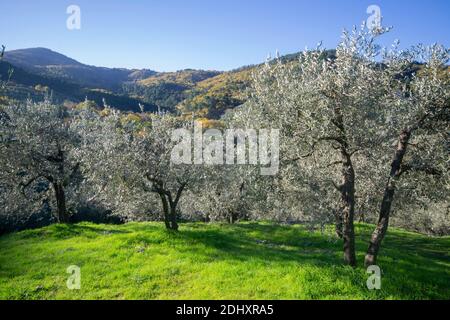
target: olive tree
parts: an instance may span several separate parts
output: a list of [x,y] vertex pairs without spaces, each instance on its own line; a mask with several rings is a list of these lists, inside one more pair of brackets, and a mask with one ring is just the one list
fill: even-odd
[[136,204],[154,203],[154,194],[159,199],[164,221],[167,229],[178,230],[178,203],[186,190],[194,186],[194,182],[197,178],[196,166],[184,164],[177,164],[172,161],[172,152],[178,141],[172,137],[175,129],[191,127],[191,122],[187,122],[169,114],[142,114],[132,121],[127,121],[127,115],[108,108],[102,115],[92,110],[83,112],[76,124],[83,141],[82,146],[79,150],[88,182],[97,189],[92,195],[107,203],[108,207],[116,210],[129,212],[136,211]]
[[[253,93],[249,108],[257,122],[267,126],[277,126],[282,129],[282,173],[290,178],[283,188],[301,185],[308,178],[306,193],[324,195],[320,202],[328,209],[334,207],[337,230],[343,237],[345,262],[355,266],[354,230],[353,223],[358,200],[360,210],[373,211],[376,205],[380,208],[379,220],[366,257],[366,265],[375,263],[380,244],[385,234],[397,184],[401,175],[407,176],[404,183],[415,184],[416,198],[431,198],[423,193],[428,188],[435,188],[434,194],[442,194],[429,178],[418,179],[418,175],[425,173],[439,178],[445,191],[449,184],[445,182],[448,175],[448,66],[448,50],[436,45],[427,49],[420,47],[404,51],[398,49],[398,42],[389,50],[376,46],[376,39],[386,30],[366,31],[362,28],[351,33],[344,32],[343,39],[337,49],[335,58],[325,59],[325,51],[319,49],[305,52],[298,63],[284,63],[279,60],[269,62],[255,77]],[[397,205],[400,209],[413,201],[399,198]],[[395,140],[395,151],[393,159],[390,151]],[[420,72],[412,70],[418,63]],[[334,192],[329,191],[329,185],[334,187]],[[385,172],[390,172],[385,181]],[[406,151],[412,149],[408,157]]]
[[87,207],[96,207],[100,206],[106,210],[123,219],[133,219],[137,209],[137,200],[143,196],[135,190],[130,191],[125,182],[129,179],[128,170],[129,172],[130,146],[134,129],[129,127],[123,120],[125,115],[119,111],[108,107],[101,111],[87,104],[85,108],[75,115],[71,124],[71,129],[79,135],[80,141],[78,148],[74,151],[75,155],[80,162],[80,170],[84,178],[81,185],[80,201]]
[[[398,186],[404,178],[409,179],[415,190],[419,190],[428,194],[425,190],[434,184],[422,175],[430,175],[440,178],[440,183],[433,188],[433,192],[439,194],[443,191],[442,196],[448,200],[449,181],[448,176],[448,150],[450,122],[450,111],[449,107],[450,95],[450,79],[448,71],[449,50],[439,45],[434,45],[429,47],[417,46],[407,54],[392,55],[385,62],[387,69],[393,64],[410,66],[413,62],[421,64],[421,70],[410,75],[404,72],[392,81],[390,95],[385,95],[385,103],[392,113],[392,121],[390,128],[397,132],[397,136],[390,162],[389,173],[387,177],[379,211],[378,223],[372,235],[365,259],[365,265],[376,264],[377,257],[381,243],[387,231],[390,215]],[[403,203],[408,203],[417,196],[407,199],[403,199]],[[398,200],[398,204],[403,204]]]
[[[379,34],[375,34],[362,30],[354,29],[352,33],[344,32],[342,41],[337,49],[335,58],[326,58],[325,51],[319,47],[314,51],[305,51],[297,63],[284,63],[279,60],[268,64],[255,77],[254,94],[250,105],[264,124],[280,127],[282,131],[281,148],[283,152],[281,163],[286,169],[290,167],[300,172],[290,174],[292,185],[305,184],[312,193],[329,195],[333,204],[324,207],[335,207],[333,214],[336,218],[337,232],[342,235],[344,246],[344,259],[349,265],[356,266],[354,223],[356,196],[356,185],[355,162],[365,161],[365,152],[382,141],[384,120],[386,115],[379,102],[382,97],[392,70],[385,71],[376,61],[382,52],[375,42]],[[311,176],[317,177],[310,181]]]
[[[8,106],[4,108],[2,118],[4,117],[2,129],[2,155],[3,173],[7,175],[11,185],[19,188],[23,194],[34,195],[37,188],[48,192],[38,192],[42,195],[49,193],[53,195],[54,202],[56,206],[55,215],[57,222],[68,223],[70,218],[67,207],[67,187],[71,186],[78,176],[79,162],[72,156],[78,142],[78,138],[70,129],[70,113],[63,106],[53,105],[47,101],[40,103],[33,103],[29,101],[26,103]],[[44,186],[37,186],[44,182]],[[51,188],[46,188],[47,183]]]
[[175,147],[180,143],[180,139],[186,139],[188,152],[185,156],[191,158],[192,145],[190,136],[182,137],[174,135],[177,129],[183,129],[187,132],[193,132],[193,122],[182,120],[174,116],[167,114],[155,114],[152,119],[151,128],[143,131],[135,137],[131,146],[132,154],[132,162],[135,167],[137,175],[143,179],[141,183],[144,191],[154,193],[160,198],[164,216],[164,221],[167,229],[178,231],[178,224],[177,220],[178,212],[178,205],[186,189],[190,188],[194,188],[197,182],[202,176],[201,171],[197,165],[189,163],[178,163],[174,160],[173,155],[176,151]]

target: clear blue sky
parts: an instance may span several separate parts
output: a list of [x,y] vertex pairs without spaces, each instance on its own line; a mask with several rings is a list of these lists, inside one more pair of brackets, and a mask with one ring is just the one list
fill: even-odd
[[[258,63],[264,60],[270,52],[274,53],[277,49],[283,54],[301,51],[305,46],[314,47],[321,39],[328,49],[336,46],[342,29],[358,25],[368,18],[367,7],[372,4],[378,5],[384,18],[383,25],[393,25],[394,29],[385,39],[387,43],[399,38],[404,47],[421,42],[426,44],[437,42],[449,47],[450,17],[450,0],[370,0],[184,0],[40,0],[1,0],[0,5],[0,41],[10,49],[37,47],[47,47],[87,64],[111,67],[148,68],[160,71],[171,71],[186,68],[229,70],[244,65]],[[81,30],[69,31],[66,27],[66,7],[76,3],[81,9]]]

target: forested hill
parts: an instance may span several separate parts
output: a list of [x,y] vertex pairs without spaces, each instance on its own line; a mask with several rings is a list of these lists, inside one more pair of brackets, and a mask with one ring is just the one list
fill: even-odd
[[15,50],[6,52],[4,60],[29,72],[35,73],[44,76],[61,79],[78,84],[84,87],[100,88],[114,90],[120,87],[123,82],[142,79],[151,76],[157,72],[145,69],[141,70],[133,70],[122,68],[109,68],[86,65],[64,55],[45,48],[31,48],[27,49]]
[[14,100],[19,101],[23,101],[30,98],[35,101],[39,101],[51,96],[55,103],[61,103],[65,102],[74,103],[78,103],[87,99],[94,102],[100,106],[105,102],[121,110],[126,111],[136,112],[140,111],[139,104],[144,105],[146,111],[157,111],[157,106],[129,96],[102,89],[100,90],[83,87],[82,85],[59,78],[28,71],[4,61],[0,61],[0,79],[4,80],[8,78],[9,70],[13,70],[10,80],[2,93],[4,96],[0,101]]
[[[226,72],[221,72],[197,70],[183,70],[172,73],[159,73],[134,83],[127,83],[123,88],[123,92],[131,96],[141,99],[146,102],[156,104],[162,108],[168,109],[174,112],[190,115],[194,113],[196,117],[212,119],[219,119],[227,110],[232,109],[244,103],[247,99],[247,90],[250,85],[252,73],[257,69],[261,67],[261,64],[256,65],[244,66],[234,70]],[[298,61],[300,54],[295,53],[280,57],[283,62],[288,62]],[[324,58],[333,58],[335,55],[335,50],[327,50]]]
[[[139,104],[144,106],[146,111],[153,111],[159,109],[181,114],[190,115],[194,113],[196,117],[214,119],[220,118],[226,110],[232,109],[246,102],[246,91],[250,84],[252,72],[261,65],[246,66],[227,72],[186,69],[175,72],[158,72],[146,69],[136,70],[121,68],[107,68],[86,65],[64,55],[45,48],[33,48],[7,51],[0,66],[0,79],[8,78],[8,69],[13,68],[14,72],[6,94],[9,99],[22,100],[27,98],[42,99],[46,95],[52,94],[57,103],[66,101],[77,103],[89,99],[101,106],[104,100],[111,106],[122,110],[134,112],[139,111]],[[295,53],[281,57],[285,62],[293,61],[299,59],[299,54]],[[333,56],[335,50],[329,50],[326,55]]]

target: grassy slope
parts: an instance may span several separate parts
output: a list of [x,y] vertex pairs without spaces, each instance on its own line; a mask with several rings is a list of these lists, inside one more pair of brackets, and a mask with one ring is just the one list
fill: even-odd
[[[391,230],[384,244],[380,265],[383,269],[382,290],[370,292],[366,287],[367,274],[361,266],[355,270],[341,265],[341,242],[334,242],[330,237],[320,233],[309,233],[300,226],[279,226],[268,224],[245,223],[231,226],[227,225],[184,224],[178,234],[166,232],[160,223],[132,223],[120,226],[98,225],[83,223],[72,226],[59,225],[7,235],[0,238],[0,299],[266,299],[422,299],[433,298],[450,299],[450,261],[449,257],[450,237],[440,238],[431,238],[398,230]],[[70,265],[81,266],[82,282],[81,290],[68,290],[65,285],[68,275],[65,269]],[[361,262],[371,227],[358,224],[357,257]]]

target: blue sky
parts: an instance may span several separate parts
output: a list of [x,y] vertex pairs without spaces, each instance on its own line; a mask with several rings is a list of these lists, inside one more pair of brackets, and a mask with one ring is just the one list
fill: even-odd
[[[37,47],[47,47],[87,64],[111,67],[148,68],[160,71],[172,71],[187,68],[227,70],[263,61],[269,53],[273,53],[278,49],[281,54],[296,52],[308,47],[313,47],[321,40],[328,49],[336,46],[343,28],[350,28],[354,25],[359,25],[370,16],[365,12],[368,6],[374,4],[380,7],[383,18],[383,25],[395,26],[389,35],[384,36],[384,42],[389,43],[398,38],[405,47],[419,42],[427,44],[437,42],[449,47],[450,15],[450,0],[415,1],[411,0],[208,0],[67,0],[1,0],[0,5],[0,41],[10,49]],[[81,30],[70,31],[66,27],[66,8],[73,3],[81,8]]]

